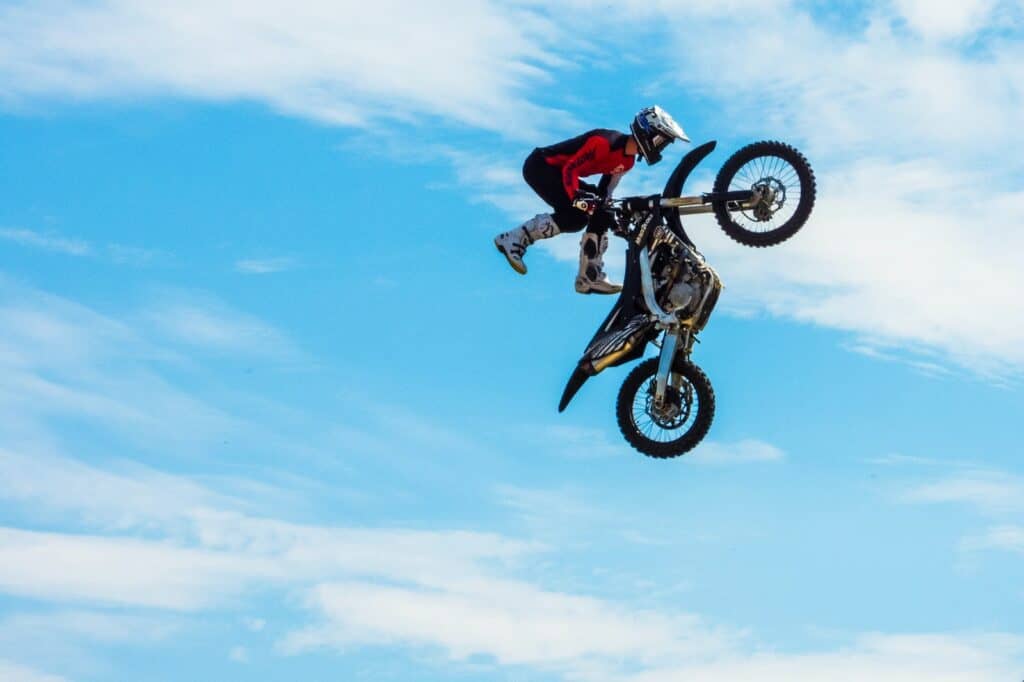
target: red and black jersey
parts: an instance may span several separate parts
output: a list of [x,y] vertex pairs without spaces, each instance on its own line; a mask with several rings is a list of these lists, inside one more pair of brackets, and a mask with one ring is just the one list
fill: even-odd
[[630,136],[617,131],[605,129],[594,129],[574,138],[552,145],[537,150],[548,164],[561,170],[564,189],[571,199],[580,188],[580,178],[598,174],[603,175],[598,188],[600,193],[608,195],[617,183],[620,176],[632,168],[635,162],[635,156],[625,154],[626,143]]

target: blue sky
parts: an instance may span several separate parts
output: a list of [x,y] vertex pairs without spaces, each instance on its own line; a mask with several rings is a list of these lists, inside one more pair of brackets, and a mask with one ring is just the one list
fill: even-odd
[[[189,0],[162,7],[107,0],[89,3],[9,2],[0,5],[0,679],[7,681],[236,679],[503,680],[1007,680],[1024,670],[1024,471],[1018,461],[1024,354],[1022,144],[1024,7],[1018,2],[971,0],[946,9],[916,0],[871,3],[747,2],[452,2],[443,13],[409,2],[253,2],[238,6]],[[819,176],[819,204],[806,229],[779,248],[754,251],[729,242],[706,217],[687,224],[728,287],[694,357],[715,384],[719,409],[707,442],[691,455],[667,463],[642,458],[619,439],[612,407],[625,367],[590,381],[565,414],[555,412],[562,385],[611,301],[573,292],[577,239],[562,236],[529,251],[529,276],[517,277],[494,250],[491,237],[543,208],[518,175],[528,150],[598,126],[624,129],[635,110],[654,102],[673,112],[696,143],[717,138],[719,147],[693,179],[704,190],[728,153],[755,139],[782,138],[806,152]],[[632,172],[619,192],[657,192],[684,149],[675,147],[661,166]]]

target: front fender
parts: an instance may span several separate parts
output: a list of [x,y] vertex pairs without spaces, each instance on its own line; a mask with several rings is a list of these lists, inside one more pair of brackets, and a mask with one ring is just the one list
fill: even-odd
[[[662,197],[673,198],[681,196],[683,187],[690,174],[716,147],[717,141],[710,141],[693,149],[683,157],[669,178],[662,193]],[[664,216],[671,229],[693,246],[692,242],[687,236],[678,212],[674,210],[666,210]]]

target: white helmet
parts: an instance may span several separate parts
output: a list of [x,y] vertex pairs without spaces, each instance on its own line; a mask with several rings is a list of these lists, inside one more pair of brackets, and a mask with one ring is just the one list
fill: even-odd
[[676,139],[686,142],[690,141],[685,132],[667,112],[656,105],[641,110],[635,117],[630,126],[631,132],[636,140],[640,153],[650,166],[661,160],[661,151]]

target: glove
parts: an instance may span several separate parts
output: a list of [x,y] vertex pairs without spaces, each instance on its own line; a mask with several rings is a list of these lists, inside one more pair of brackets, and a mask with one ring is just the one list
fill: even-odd
[[579,210],[591,216],[599,206],[604,203],[604,199],[595,193],[586,191],[581,189],[577,191],[573,198],[572,205]]

